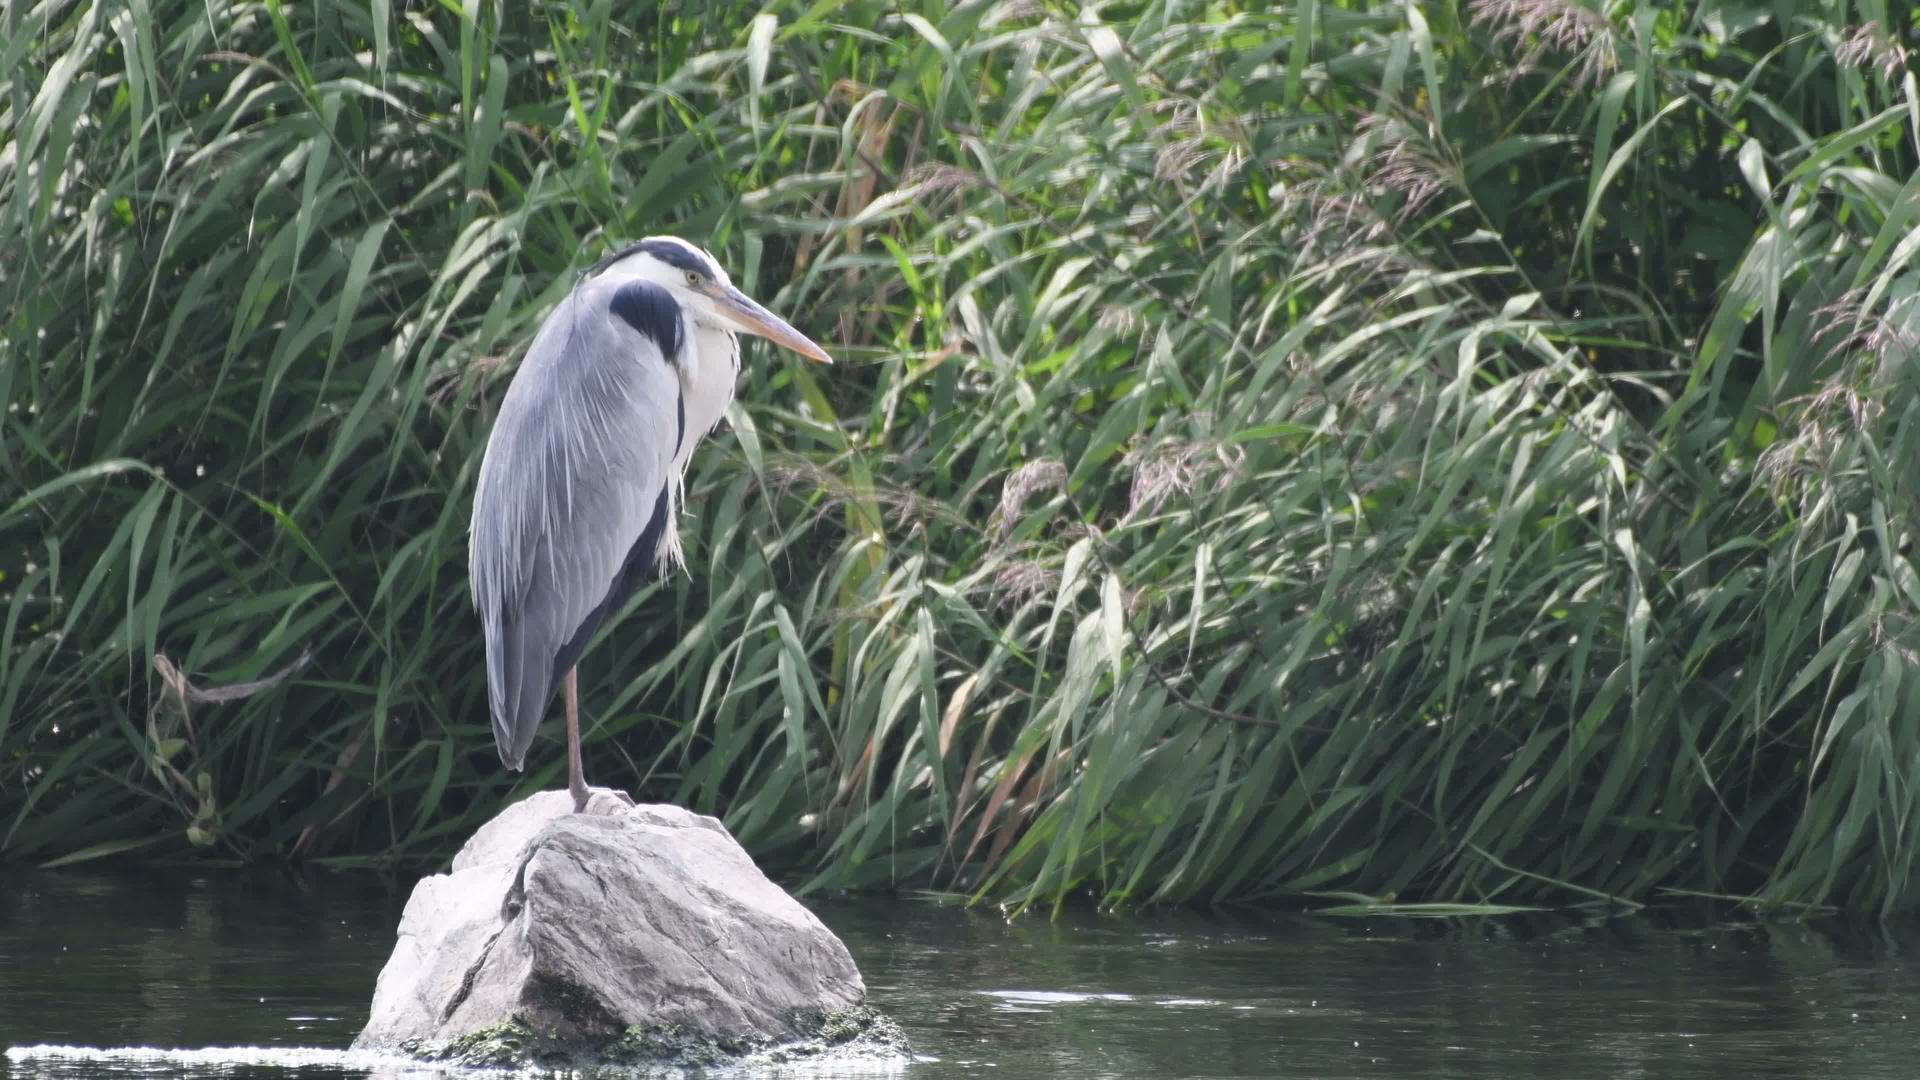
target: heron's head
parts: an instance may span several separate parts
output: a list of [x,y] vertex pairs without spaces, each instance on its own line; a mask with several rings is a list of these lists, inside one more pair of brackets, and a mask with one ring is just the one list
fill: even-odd
[[708,252],[675,236],[648,237],[599,261],[587,272],[591,275],[615,272],[623,278],[645,280],[663,287],[691,314],[696,323],[758,335],[815,360],[830,363],[832,358],[817,344],[733,286],[726,272]]

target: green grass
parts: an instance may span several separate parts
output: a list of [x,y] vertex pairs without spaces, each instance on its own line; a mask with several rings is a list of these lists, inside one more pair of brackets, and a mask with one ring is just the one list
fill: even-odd
[[[537,742],[526,777],[502,773],[491,750],[463,541],[477,454],[518,352],[578,267],[628,238],[672,230],[711,246],[743,285],[843,360],[825,372],[756,345],[732,429],[708,441],[689,475],[688,572],[642,591],[583,663],[591,777],[719,815],[763,861],[810,888],[933,888],[1033,906],[1086,895],[1108,905],[1349,897],[1357,906],[1643,904],[1671,892],[1735,897],[1769,910],[1914,908],[1920,577],[1914,570],[1916,112],[1909,14],[1831,2],[1796,15],[1508,0],[1416,6],[794,4],[613,16],[611,5],[38,3],[7,8],[0,104],[0,356],[0,858],[35,863],[112,855],[431,863],[507,800],[562,781],[557,740]],[[198,701],[156,663],[203,690],[286,675],[233,700]]]

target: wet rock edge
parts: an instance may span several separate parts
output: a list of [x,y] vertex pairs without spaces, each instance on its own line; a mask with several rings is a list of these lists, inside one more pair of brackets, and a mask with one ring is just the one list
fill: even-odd
[[789,1015],[789,1027],[798,1037],[780,1040],[723,1032],[708,1032],[676,1024],[635,1025],[605,1044],[582,1044],[537,1032],[521,1017],[439,1043],[410,1039],[398,1048],[402,1054],[421,1060],[471,1067],[607,1068],[627,1070],[724,1068],[743,1065],[780,1064],[810,1060],[907,1060],[910,1048],[897,1022],[864,1004],[828,1013],[801,1009]]

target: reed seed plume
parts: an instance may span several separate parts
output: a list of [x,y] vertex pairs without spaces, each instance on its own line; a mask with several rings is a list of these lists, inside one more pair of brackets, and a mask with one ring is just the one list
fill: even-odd
[[1027,502],[1032,495],[1044,491],[1064,492],[1067,474],[1064,464],[1058,460],[1042,458],[1027,462],[1010,472],[1003,484],[998,505],[993,516],[992,529],[996,542],[1004,541],[1023,519]]
[[1515,77],[1535,67],[1548,52],[1580,54],[1579,79],[1590,88],[1596,88],[1619,67],[1618,43],[1612,22],[1604,15],[1571,0],[1473,0],[1468,9],[1475,24],[1495,26],[1494,42],[1525,49],[1510,69]]
[[1880,23],[1871,21],[1850,29],[1835,49],[1834,56],[1839,63],[1856,68],[1876,71],[1890,81],[1911,67],[1914,50],[1901,44]]

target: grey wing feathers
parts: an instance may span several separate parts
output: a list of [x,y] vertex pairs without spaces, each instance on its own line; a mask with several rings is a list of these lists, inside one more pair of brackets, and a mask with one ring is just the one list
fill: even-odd
[[678,305],[657,285],[589,279],[576,286],[543,325],[505,396],[481,465],[470,533],[470,582],[485,634],[490,705],[498,750],[508,768],[520,768],[560,675],[554,664],[566,652],[569,667],[614,598],[609,595],[623,579],[653,571],[663,536],[673,528],[669,473],[678,437],[680,382],[655,341],[616,321],[610,306],[616,291],[651,289],[678,314]]

